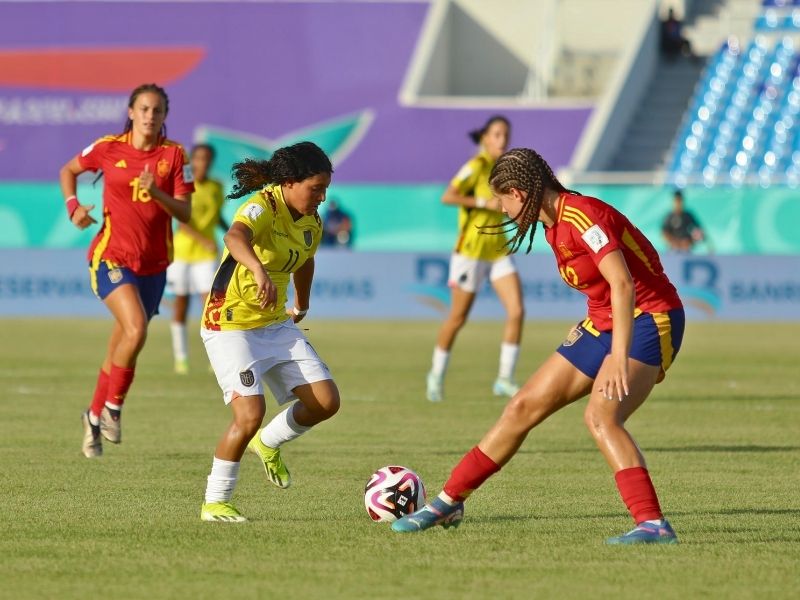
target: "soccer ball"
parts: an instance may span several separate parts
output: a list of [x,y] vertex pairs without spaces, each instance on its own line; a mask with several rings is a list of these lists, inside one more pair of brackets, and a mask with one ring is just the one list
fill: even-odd
[[424,504],[426,499],[426,493],[424,485],[420,477],[410,469],[402,466],[386,466],[377,470],[370,478],[365,487],[364,498],[366,510],[373,521],[380,522],[393,522],[409,513],[414,512]]

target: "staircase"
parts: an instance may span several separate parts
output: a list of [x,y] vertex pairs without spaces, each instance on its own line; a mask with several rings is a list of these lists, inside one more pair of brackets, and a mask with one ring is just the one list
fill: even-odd
[[673,61],[661,60],[654,74],[653,79],[638,111],[631,122],[615,157],[608,168],[613,171],[653,171],[662,166],[668,158],[671,143],[680,124],[690,98],[704,66],[705,58],[692,61],[682,57]]

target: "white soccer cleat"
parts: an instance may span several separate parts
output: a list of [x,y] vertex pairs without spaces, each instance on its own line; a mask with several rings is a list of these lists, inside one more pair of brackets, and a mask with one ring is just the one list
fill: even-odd
[[497,378],[493,385],[493,394],[496,396],[501,396],[512,397],[520,390],[520,386],[515,383],[511,380],[506,378]]
[[433,372],[429,372],[427,376],[426,396],[428,401],[433,402],[439,402],[443,400],[443,378],[434,374]]

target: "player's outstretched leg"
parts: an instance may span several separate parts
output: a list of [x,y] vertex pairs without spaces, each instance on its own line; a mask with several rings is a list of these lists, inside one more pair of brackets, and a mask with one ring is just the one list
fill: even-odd
[[420,531],[439,525],[445,528],[457,528],[463,519],[464,507],[464,502],[454,502],[450,503],[437,496],[419,510],[396,521],[391,526],[394,531],[406,533]]
[[493,474],[500,470],[500,466],[485,454],[477,445],[465,455],[453,470],[450,477],[445,485],[442,493],[417,511],[400,519],[392,524],[392,529],[397,532],[413,532],[425,530],[437,525],[447,528],[459,526],[464,514],[464,500]]

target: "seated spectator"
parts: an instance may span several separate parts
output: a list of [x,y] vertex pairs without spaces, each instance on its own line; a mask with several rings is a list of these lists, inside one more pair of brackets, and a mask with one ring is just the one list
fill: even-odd
[[662,227],[662,233],[672,251],[690,253],[695,244],[706,239],[705,233],[694,215],[685,209],[683,196],[681,190],[676,190],[673,199],[673,210],[665,217]]
[[323,218],[323,230],[321,244],[325,246],[350,247],[353,241],[353,220],[347,212],[340,208],[338,204],[334,199],[330,199],[327,203],[328,207]]

